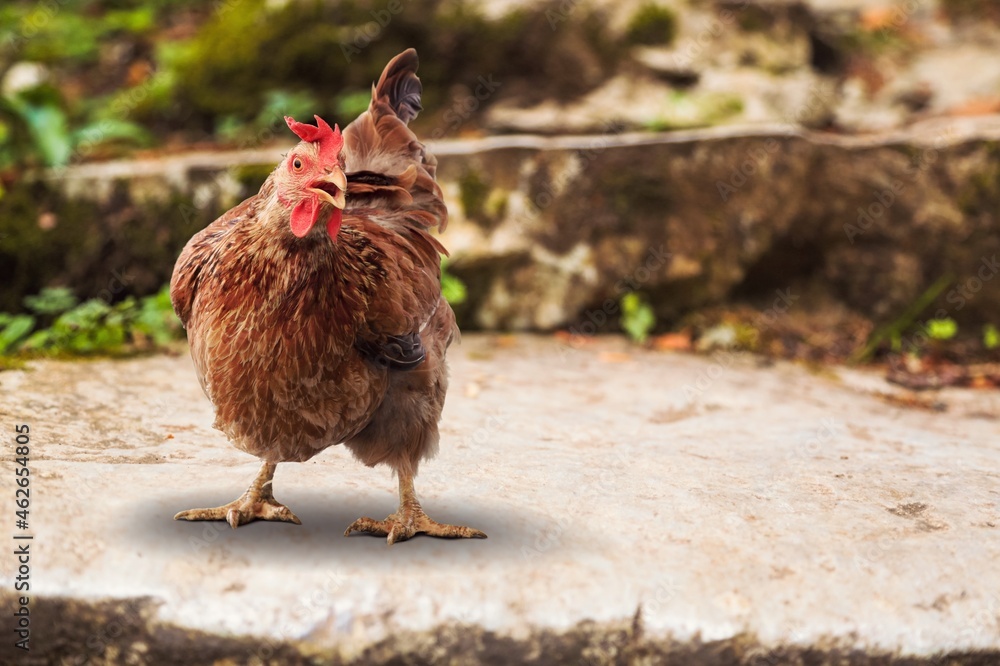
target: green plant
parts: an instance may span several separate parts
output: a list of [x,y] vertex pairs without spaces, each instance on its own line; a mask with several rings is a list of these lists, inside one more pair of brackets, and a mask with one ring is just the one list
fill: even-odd
[[[25,304],[35,315],[13,315],[0,313],[0,355],[35,355],[39,354],[72,355],[116,354],[163,345],[183,336],[181,324],[172,311],[169,290],[166,286],[157,294],[137,300],[130,297],[114,305],[99,299],[93,299],[80,303],[67,288],[44,289],[39,295],[25,298]],[[38,321],[51,320],[50,325],[38,327]]]
[[83,355],[97,353],[108,353],[124,345],[126,338],[126,319],[133,302],[127,300],[115,306],[108,305],[105,301],[92,299],[60,315],[49,328],[36,331],[22,344],[22,350],[56,352],[67,353],[73,355]]
[[645,342],[656,323],[655,314],[650,304],[639,294],[632,291],[623,295],[620,300],[621,313],[620,324],[622,328],[633,341],[640,343]]
[[371,91],[367,89],[357,91],[342,93],[335,98],[335,105],[337,114],[343,118],[354,118],[359,115],[367,109],[371,100]]
[[63,287],[45,288],[38,295],[25,297],[24,304],[28,309],[40,315],[57,315],[75,307],[80,302],[69,288]]
[[986,349],[990,350],[997,349],[1000,345],[1000,332],[996,326],[992,324],[987,324],[983,326],[983,344]]
[[682,91],[671,91],[669,95],[669,111],[644,123],[647,130],[656,132],[711,125],[725,121],[743,112],[744,104],[741,98],[729,93],[711,92],[695,95]]
[[901,348],[902,334],[931,303],[952,283],[954,278],[948,274],[941,277],[932,284],[901,314],[894,321],[875,330],[869,337],[865,345],[850,357],[849,362],[854,363],[866,362],[870,359],[881,344],[888,340],[895,352]]
[[216,127],[216,133],[223,138],[230,140],[241,139],[245,141],[268,135],[258,133],[268,128],[284,128],[283,117],[288,116],[308,119],[319,106],[313,95],[308,92],[292,92],[285,90],[270,90],[265,92],[262,106],[257,116],[250,123],[244,123],[238,115],[233,114],[222,117]]
[[123,118],[109,117],[107,110],[99,107],[94,109],[92,119],[73,126],[58,93],[46,87],[38,87],[0,98],[0,168],[38,163],[52,168],[67,165],[75,154],[85,155],[99,145],[121,142],[142,146],[150,143],[151,135],[139,125]]
[[6,129],[0,135],[0,166],[22,165],[35,159],[48,166],[55,166],[67,163],[72,153],[72,140],[66,115],[50,91],[36,91],[14,94],[0,98],[0,120]]
[[441,280],[442,294],[450,305],[457,305],[465,302],[467,298],[467,288],[463,281],[459,278],[447,272],[447,260],[442,258],[441,271]]
[[29,315],[12,315],[5,313],[0,313],[0,354],[5,354],[26,336],[31,332],[35,325],[35,318]]
[[957,324],[952,318],[942,318],[938,319],[932,319],[927,322],[926,328],[928,336],[933,340],[941,342],[946,341],[954,337],[958,329]]
[[139,302],[138,309],[134,321],[134,333],[140,333],[148,337],[157,345],[163,345],[175,339],[183,337],[181,324],[174,311],[171,299],[169,286],[165,286],[157,294],[144,298]]

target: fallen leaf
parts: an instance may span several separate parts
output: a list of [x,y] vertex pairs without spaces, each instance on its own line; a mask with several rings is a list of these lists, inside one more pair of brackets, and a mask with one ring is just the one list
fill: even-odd
[[690,332],[680,332],[678,333],[670,333],[659,336],[653,338],[652,343],[653,348],[662,351],[688,351],[692,349],[692,342]]
[[577,348],[591,344],[595,341],[593,337],[576,334],[566,331],[556,331],[553,335],[558,342]]
[[605,363],[619,363],[631,361],[632,357],[627,353],[621,352],[603,351],[598,354],[598,361]]

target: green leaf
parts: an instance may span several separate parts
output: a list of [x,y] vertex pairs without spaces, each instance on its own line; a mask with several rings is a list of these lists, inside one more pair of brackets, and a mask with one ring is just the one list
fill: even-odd
[[47,347],[50,345],[53,335],[51,329],[45,329],[37,331],[27,338],[21,346],[22,349],[39,350]]
[[44,288],[38,295],[25,297],[23,302],[27,308],[40,315],[56,315],[71,309],[77,305],[78,300],[69,288],[64,287]]
[[72,144],[65,113],[59,108],[53,105],[33,106],[28,104],[24,109],[24,117],[32,137],[46,165],[51,166],[61,166],[69,163],[72,153]]
[[353,118],[367,110],[371,100],[371,94],[370,90],[361,90],[353,92],[343,93],[337,96],[335,100],[336,110],[341,116]]
[[992,350],[1000,347],[1000,332],[996,326],[992,324],[986,324],[983,328],[983,342],[985,349]]
[[621,326],[628,336],[634,341],[640,343],[645,341],[656,323],[655,313],[650,305],[637,293],[631,292],[622,296],[620,303],[622,314],[620,321]]
[[119,119],[102,119],[89,124],[73,132],[73,143],[78,145],[93,146],[116,141],[128,142],[141,146],[151,145],[152,139],[151,134],[139,124],[130,121]]
[[169,293],[169,285],[155,295],[143,299],[135,323],[135,329],[151,337],[156,344],[162,345],[181,336],[182,327],[180,321],[174,313]]
[[940,319],[933,319],[928,321],[926,328],[928,334],[932,339],[940,341],[945,341],[953,338],[956,334],[958,329],[957,324],[952,318],[942,318]]
[[864,346],[854,352],[849,360],[850,363],[858,363],[868,361],[873,355],[880,344],[888,338],[893,339],[900,338],[904,330],[908,329],[915,319],[954,281],[951,275],[945,275],[936,280],[924,293],[890,324],[881,327],[872,332]]
[[0,331],[0,354],[5,354],[12,350],[19,341],[31,332],[35,324],[35,318],[29,315],[20,315],[10,318]]
[[108,31],[122,31],[135,34],[141,34],[152,30],[155,26],[155,10],[151,7],[141,7],[136,9],[108,11],[103,18],[104,29]]
[[281,119],[286,115],[309,118],[319,106],[314,96],[308,91],[271,90],[266,92],[263,105],[256,119],[257,126],[266,127],[276,123],[281,123]]
[[442,273],[441,280],[442,294],[448,303],[454,305],[460,304],[466,301],[467,297],[467,290],[466,286],[462,280],[448,273]]
[[442,294],[448,303],[452,305],[460,304],[465,302],[467,298],[467,289],[465,283],[459,278],[451,274],[447,271],[448,263],[448,258],[442,256],[441,263],[441,284]]

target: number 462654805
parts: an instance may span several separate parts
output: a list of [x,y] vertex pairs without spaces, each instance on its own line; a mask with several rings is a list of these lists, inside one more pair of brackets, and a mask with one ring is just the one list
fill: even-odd
[[15,473],[17,477],[16,483],[18,487],[15,493],[15,503],[19,510],[15,513],[19,519],[27,521],[30,493],[29,482],[30,471],[28,465],[30,449],[29,445],[30,441],[28,425],[19,425],[15,427],[17,435],[15,452],[17,456],[15,460],[17,465]]

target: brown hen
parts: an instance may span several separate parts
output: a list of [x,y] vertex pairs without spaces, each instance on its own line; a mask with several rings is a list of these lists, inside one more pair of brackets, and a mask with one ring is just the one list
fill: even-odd
[[429,231],[446,226],[447,212],[435,176],[436,162],[407,126],[421,109],[416,52],[411,48],[390,61],[374,89],[369,108],[341,133],[318,118],[316,127],[285,119],[302,141],[278,165],[256,194],[192,237],[176,263],[170,293],[176,311],[187,328],[191,352],[201,386],[216,408],[216,425],[237,447],[263,460],[259,474],[241,498],[221,507],[179,512],[176,520],[227,520],[233,528],[256,519],[301,522],[272,496],[272,479],[278,462],[307,460],[328,447],[342,442],[366,465],[387,464],[399,477],[400,508],[383,521],[360,517],[346,530],[385,535],[389,544],[423,533],[444,537],[486,537],[478,529],[437,523],[424,514],[412,486],[420,461],[434,454],[438,446],[438,424],[447,388],[445,352],[458,332],[452,310],[440,293],[440,255],[446,251]]

